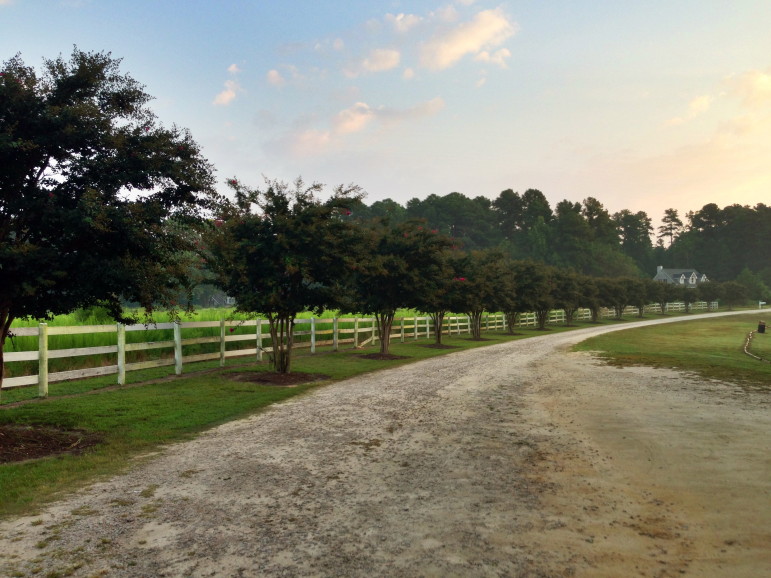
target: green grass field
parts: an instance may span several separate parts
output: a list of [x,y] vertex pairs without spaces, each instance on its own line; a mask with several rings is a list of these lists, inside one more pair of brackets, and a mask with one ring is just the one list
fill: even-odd
[[[748,333],[757,329],[758,315],[752,314],[691,321],[622,331],[589,339],[575,346],[575,350],[596,351],[610,363],[617,365],[640,365],[681,369],[694,372],[706,378],[737,382],[747,386],[771,389],[771,363],[759,361],[745,354],[743,350]],[[755,335],[750,350],[756,355],[771,360],[771,333]]]

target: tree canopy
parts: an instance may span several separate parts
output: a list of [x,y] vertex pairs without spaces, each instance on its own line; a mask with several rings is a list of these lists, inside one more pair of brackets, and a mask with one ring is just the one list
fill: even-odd
[[195,248],[194,228],[217,203],[211,165],[202,157],[199,147],[186,129],[162,126],[148,106],[151,98],[140,84],[120,70],[120,61],[104,53],[86,53],[75,48],[70,58],[46,59],[40,72],[25,64],[19,54],[1,65],[0,76],[0,208],[0,353],[13,319],[27,317],[44,318],[101,303],[116,320],[128,320],[123,310],[124,301],[136,302],[150,312],[157,306],[175,309],[180,287],[188,286],[189,266],[179,253]]

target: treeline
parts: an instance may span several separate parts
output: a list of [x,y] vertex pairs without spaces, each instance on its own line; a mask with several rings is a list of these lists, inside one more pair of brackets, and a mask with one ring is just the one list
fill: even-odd
[[360,221],[387,218],[393,225],[416,219],[424,219],[428,226],[456,239],[467,250],[498,248],[513,259],[529,259],[592,276],[628,276],[653,277],[657,265],[672,268],[694,268],[716,281],[735,280],[745,269],[771,287],[771,207],[759,203],[755,207],[732,205],[721,209],[715,204],[707,204],[701,210],[688,213],[683,221],[674,208],[666,210],[660,227],[654,229],[651,217],[645,212],[624,210],[611,214],[598,199],[590,197],[580,203],[564,200],[552,207],[541,190],[529,189],[522,193],[507,189],[493,199],[481,196],[470,198],[456,191],[445,196],[431,195],[424,199],[412,198],[404,206],[390,199],[376,201],[369,205],[360,200],[350,207],[349,219]]

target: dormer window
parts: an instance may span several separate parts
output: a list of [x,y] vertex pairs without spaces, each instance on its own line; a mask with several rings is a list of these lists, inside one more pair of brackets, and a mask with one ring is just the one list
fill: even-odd
[[685,284],[685,276],[686,275],[682,274],[679,279],[679,283],[681,284]]
[[689,284],[694,285],[695,285],[697,281],[697,277],[695,273],[692,273],[689,279]]

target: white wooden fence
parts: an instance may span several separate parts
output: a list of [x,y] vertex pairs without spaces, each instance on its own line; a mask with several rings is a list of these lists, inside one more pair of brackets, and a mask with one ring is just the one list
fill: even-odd
[[[38,348],[34,350],[5,353],[5,363],[37,361],[38,369],[36,374],[5,378],[2,389],[37,385],[41,397],[47,396],[49,383],[113,374],[117,374],[117,384],[125,384],[126,372],[150,368],[174,365],[176,375],[182,375],[184,364],[216,360],[224,367],[226,358],[253,356],[259,361],[272,350],[267,320],[233,321],[222,320],[197,322],[161,323],[151,326],[152,331],[161,330],[171,334],[163,341],[127,343],[126,332],[147,331],[146,325],[101,325],[50,327],[42,322],[38,327],[16,328],[12,330],[15,337],[38,336]],[[294,348],[309,348],[313,354],[318,346],[331,346],[334,351],[346,343],[358,348],[379,340],[374,318],[354,318],[296,319]],[[390,339],[403,342],[407,340],[429,339],[436,334],[430,316],[395,318]],[[91,334],[96,333],[115,333],[114,345],[57,349],[50,348],[50,337],[62,335]],[[49,359],[114,354],[115,364],[49,373]],[[444,317],[443,334],[470,334],[470,319],[467,315]],[[146,361],[126,362],[126,353],[157,349],[173,350],[173,355]],[[485,314],[482,321],[483,331],[498,331],[507,329],[503,314]],[[217,342],[219,351],[185,355],[185,347]],[[202,328],[219,328],[218,335],[183,338],[183,332]],[[521,315],[518,325],[522,327],[537,326],[534,312]],[[549,324],[565,323],[565,316],[561,309],[550,313]],[[576,321],[590,319],[590,311],[582,309],[575,316]],[[238,348],[227,347],[236,342],[251,342],[254,347]],[[667,304],[667,311],[683,311],[684,304]],[[650,305],[645,312],[660,312],[659,305]],[[626,315],[636,315],[639,309],[630,307],[625,311]],[[613,317],[613,310],[603,309],[602,317]],[[707,309],[707,303],[694,304],[693,309]],[[253,328],[253,332],[243,333],[243,328]],[[228,334],[237,329],[239,334]]]

